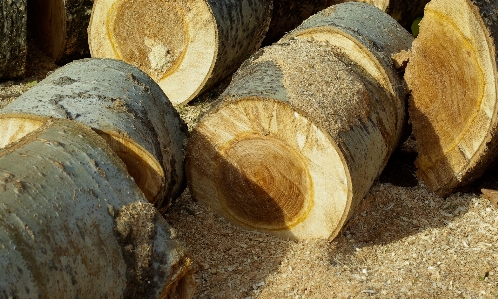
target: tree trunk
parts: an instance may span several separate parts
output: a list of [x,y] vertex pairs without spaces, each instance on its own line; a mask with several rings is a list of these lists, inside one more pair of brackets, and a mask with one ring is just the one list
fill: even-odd
[[93,0],[28,0],[29,15],[29,19],[28,23],[30,31],[36,40],[38,46],[50,57],[54,59],[57,64],[64,64],[73,60],[85,57],[89,57],[90,53],[89,51],[87,30],[89,23]]
[[27,32],[26,28],[27,24],[27,17],[26,0],[0,0],[0,78],[14,78],[23,76],[25,72],[27,49]]
[[82,298],[120,298],[124,297],[159,298],[160,294],[190,299],[193,292],[193,281],[191,263],[182,246],[172,238],[169,225],[144,198],[143,194],[126,172],[125,166],[98,135],[84,125],[71,121],[32,117],[42,124],[17,142],[12,143],[0,152],[0,269],[0,292],[2,298]]
[[105,57],[121,59],[138,67],[151,76],[161,87],[174,105],[185,104],[220,80],[230,74],[247,58],[258,49],[268,28],[271,14],[272,1],[260,0],[203,0],[199,1],[187,0],[178,1],[140,0],[96,0],[93,10],[89,28],[89,40],[92,57]]
[[73,62],[59,69],[1,110],[0,114],[5,115],[0,125],[1,131],[9,132],[0,143],[0,147],[25,134],[24,129],[35,126],[27,115],[35,115],[71,119],[84,123],[96,130],[110,145],[125,163],[130,173],[150,201],[162,210],[168,207],[172,199],[180,195],[185,186],[183,166],[183,145],[187,132],[185,123],[154,81],[138,69],[121,61],[106,59],[86,59]]
[[[372,6],[355,3],[339,5],[329,13],[316,15],[317,20],[324,18],[342,18],[358,24],[357,39],[341,26],[316,29],[317,40],[295,36],[262,49],[243,64],[215,107],[195,127],[187,147],[186,169],[190,190],[196,199],[209,205],[217,212],[240,226],[265,231],[286,238],[322,238],[335,237],[381,172],[400,138],[406,120],[404,100],[407,92],[400,75],[396,76],[391,66],[383,72],[392,75],[392,81],[382,82],[361,64],[355,62],[344,52],[323,40],[334,40],[339,31],[353,43],[366,51],[362,56],[371,58],[371,65],[384,66],[361,43],[364,39],[374,42],[386,51],[408,49],[412,37],[392,19]],[[369,13],[376,21],[376,25],[365,28],[367,22],[360,22]],[[362,32],[370,32],[369,36],[360,38]],[[389,38],[392,46],[383,45]]]
[[413,125],[413,131],[418,143],[419,154],[416,163],[419,178],[434,191],[445,197],[456,188],[465,185],[480,176],[489,162],[497,153],[497,64],[496,45],[498,37],[498,18],[496,12],[498,1],[480,1],[460,0],[454,1],[434,0],[427,5],[418,36],[413,44],[405,77],[412,92],[413,99],[410,103],[410,115]]

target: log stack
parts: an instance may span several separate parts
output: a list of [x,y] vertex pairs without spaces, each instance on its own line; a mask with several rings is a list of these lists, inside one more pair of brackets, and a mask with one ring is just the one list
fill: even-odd
[[405,112],[406,87],[401,74],[395,72],[390,55],[410,48],[412,36],[385,13],[370,5],[352,2],[336,5],[316,15],[274,45],[261,49],[242,65],[214,108],[200,121],[193,131],[187,147],[186,170],[190,190],[194,197],[234,223],[243,227],[269,232],[281,237],[298,239],[335,237],[383,169],[391,153],[400,141],[406,121]]
[[97,0],[94,5],[89,28],[89,43],[92,57],[100,57],[120,59],[138,67],[154,79],[164,91],[174,105],[185,104],[223,78],[229,75],[246,59],[258,49],[267,31],[271,15],[272,1],[235,0],[217,1],[203,0],[199,1],[187,0],[178,1],[144,0]]
[[[126,167],[101,137],[88,127],[73,121],[37,117],[40,126],[31,130],[18,140],[7,144],[0,152],[0,268],[0,292],[4,298],[44,298],[48,297],[71,298],[83,297],[102,298],[192,298],[194,286],[191,263],[182,246],[173,238],[169,225],[146,200],[141,191],[126,171]],[[8,136],[2,134],[2,141],[9,140]]]
[[187,133],[186,125],[162,91],[150,77],[136,68],[122,61],[107,59],[83,59],[60,68],[0,111],[0,131],[9,133],[9,137],[0,142],[0,147],[27,134],[31,130],[41,125],[33,116],[42,116],[75,120],[91,127],[109,143],[111,147],[126,164],[130,173],[150,201],[162,211],[168,207],[172,200],[180,195],[186,185],[183,167],[183,148]]
[[418,143],[419,154],[416,162],[418,177],[435,192],[442,196],[446,196],[457,188],[466,185],[481,175],[489,163],[497,154],[498,139],[496,138],[498,129],[497,107],[497,50],[498,30],[497,1],[443,0],[433,0],[426,6],[424,18],[420,23],[420,32],[412,47],[406,72],[406,80],[412,92],[412,99],[410,103],[410,115],[413,125],[413,131]]

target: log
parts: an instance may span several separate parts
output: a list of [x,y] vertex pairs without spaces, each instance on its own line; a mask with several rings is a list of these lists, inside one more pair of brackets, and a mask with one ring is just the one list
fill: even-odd
[[[271,233],[284,238],[298,239],[335,237],[381,172],[393,150],[399,142],[406,122],[404,101],[407,91],[400,75],[389,69],[383,72],[393,75],[392,87],[388,88],[360,64],[353,61],[345,52],[326,42],[309,38],[289,37],[259,51],[241,66],[214,108],[208,112],[193,130],[187,146],[186,167],[189,188],[195,199],[208,205],[216,212],[239,226]],[[386,14],[372,6],[358,3],[338,4],[330,18],[341,18],[358,24],[357,35],[368,31],[371,43],[363,46],[366,52],[374,43],[382,47],[389,38],[392,44],[385,50],[408,49],[412,36]],[[343,29],[346,37],[347,27],[317,28],[316,35],[324,39],[327,34],[331,40]],[[367,14],[373,14],[376,23],[360,22]],[[369,52],[363,54],[371,59],[371,64],[383,65]],[[360,40],[349,34],[350,41],[360,45]],[[327,13],[315,15],[319,19],[329,17]]]
[[76,120],[91,127],[105,139],[127,165],[128,170],[148,199],[162,211],[168,207],[172,200],[180,195],[186,185],[183,167],[184,143],[187,133],[186,125],[162,91],[152,79],[138,69],[122,61],[107,59],[83,59],[66,65],[58,69],[44,80],[5,107],[0,112],[3,117],[0,123],[0,131],[11,132],[0,143],[0,147],[5,146],[9,141],[24,135],[26,129],[40,124],[33,123],[29,115],[35,115]]
[[498,152],[497,125],[497,62],[498,18],[496,12],[498,1],[472,1],[462,0],[454,1],[434,0],[427,5],[418,36],[415,40],[411,51],[405,77],[412,92],[409,111],[413,126],[413,132],[418,144],[419,153],[416,163],[418,177],[432,190],[442,196],[446,196],[457,188],[464,186],[479,177]]
[[38,46],[46,55],[54,59],[55,63],[62,65],[76,59],[90,56],[87,30],[94,0],[28,0],[28,15],[29,13],[28,27]]
[[23,76],[25,72],[27,49],[27,17],[26,0],[0,0],[0,79],[7,78],[14,78]]
[[41,126],[0,151],[0,245],[0,292],[3,298],[132,298],[166,298],[191,298],[194,288],[191,263],[182,245],[172,237],[169,225],[146,200],[142,193],[128,174],[125,166],[100,137],[88,127],[73,121],[33,117]]
[[138,67],[152,77],[160,86],[175,106],[185,104],[220,80],[232,73],[246,59],[258,49],[268,28],[271,15],[272,1],[260,0],[184,0],[180,1],[140,0],[96,0],[93,9],[89,29],[89,43],[92,57],[103,57],[120,59]]
[[[348,2],[333,6],[321,11],[287,34],[283,39],[297,38],[311,40],[321,43],[326,43],[335,47],[366,71],[393,97],[402,99],[402,101],[395,101],[399,106],[399,112],[398,119],[404,119],[405,112],[402,108],[406,105],[405,98],[407,93],[406,84],[401,74],[393,64],[393,55],[410,48],[413,38],[404,30],[400,29],[399,25],[380,10],[370,5],[357,2]],[[399,125],[397,135],[402,135],[405,127]],[[383,22],[378,22],[377,19],[383,19]]]

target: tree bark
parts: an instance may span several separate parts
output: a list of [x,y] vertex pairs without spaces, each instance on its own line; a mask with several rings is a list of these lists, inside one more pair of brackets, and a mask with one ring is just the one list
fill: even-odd
[[27,17],[26,0],[0,0],[0,78],[14,78],[23,76],[25,72],[27,49]]
[[[358,28],[366,25],[359,20],[373,12],[378,25],[357,30],[357,37],[346,34],[347,28],[337,24],[326,29],[317,27],[315,40],[308,35],[302,38],[296,31],[292,36],[259,51],[243,64],[216,105],[195,127],[187,147],[186,170],[190,190],[196,199],[209,205],[218,213],[240,226],[269,232],[282,237],[299,239],[335,237],[381,172],[392,152],[400,140],[406,120],[404,102],[407,91],[399,74],[395,76],[392,64],[384,72],[386,82],[380,82],[364,65],[356,62],[334,45],[324,42],[326,35],[332,41],[342,29],[350,41],[361,45],[362,40],[376,41],[381,49],[388,38],[395,46],[388,46],[384,51],[407,49],[412,38],[404,29],[387,15],[368,5],[355,3],[338,5],[330,14],[317,15],[317,18],[358,18]],[[371,65],[384,66],[369,52],[362,55],[371,59]],[[363,32],[368,32],[370,36],[361,38]]]
[[43,124],[38,128],[0,151],[0,268],[0,298],[45,298],[49,297],[70,298],[84,297],[99,298],[117,298],[124,297],[157,298],[161,295],[185,295],[174,298],[190,298],[193,293],[193,281],[191,263],[182,246],[171,237],[169,225],[144,198],[143,194],[126,172],[126,167],[99,136],[89,128],[76,122],[32,117]]
[[77,120],[91,127],[106,139],[127,166],[129,171],[149,200],[162,210],[167,208],[173,199],[180,195],[185,187],[185,180],[183,166],[183,144],[187,134],[186,125],[162,91],[151,78],[136,68],[121,61],[106,59],[86,59],[73,62],[59,69],[1,110],[0,112],[4,117],[0,125],[1,130],[8,132],[0,142],[0,147],[24,135],[25,129],[37,125],[24,115],[36,115]]
[[496,12],[498,1],[479,1],[461,0],[455,1],[433,0],[426,7],[424,17],[420,24],[420,31],[411,51],[405,77],[414,97],[410,102],[410,115],[413,125],[413,131],[418,143],[419,154],[416,163],[419,178],[434,191],[442,196],[446,196],[458,187],[466,185],[481,175],[491,159],[497,155],[497,63],[496,46],[498,35],[498,18]]
[[56,63],[61,65],[76,59],[90,56],[87,30],[94,0],[28,0],[29,14],[29,19],[28,23],[30,31],[33,35],[39,47],[50,57],[54,59]]
[[140,68],[154,79],[164,91],[174,105],[185,104],[220,80],[232,73],[240,64],[259,48],[269,25],[273,1],[255,0],[204,0],[200,1],[186,0],[179,1],[113,0],[96,0],[93,10],[89,28],[89,40],[92,57],[104,57],[121,59]]

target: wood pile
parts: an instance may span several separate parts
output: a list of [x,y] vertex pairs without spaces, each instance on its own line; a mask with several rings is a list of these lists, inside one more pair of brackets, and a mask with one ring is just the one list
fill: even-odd
[[58,70],[0,111],[0,208],[1,243],[0,258],[3,270],[0,279],[0,290],[9,297],[27,297],[33,294],[67,297],[90,296],[94,297],[191,298],[194,291],[193,268],[187,254],[180,243],[173,238],[171,229],[160,214],[183,189],[185,185],[183,170],[183,146],[186,135],[186,126],[162,91],[152,79],[136,68],[121,61],[106,59],[85,59],[68,64]]
[[[443,197],[476,180],[497,156],[497,53],[498,1],[477,0],[359,1],[323,0],[294,1],[232,0],[189,0],[173,1],[143,0],[0,0],[0,79],[22,77],[26,72],[27,30],[48,55],[61,65],[90,53],[94,58],[74,61],[57,70],[0,111],[0,244],[0,262],[7,271],[0,275],[0,292],[16,298],[37,295],[112,297],[153,297],[192,298],[194,290],[191,263],[182,246],[174,238],[162,215],[188,185],[192,196],[238,226],[292,239],[335,238],[385,167],[394,149],[413,131],[418,146],[417,179]],[[194,128],[189,139],[186,125],[176,110],[232,74],[231,83]],[[415,40],[407,30],[423,14],[419,34]]]

